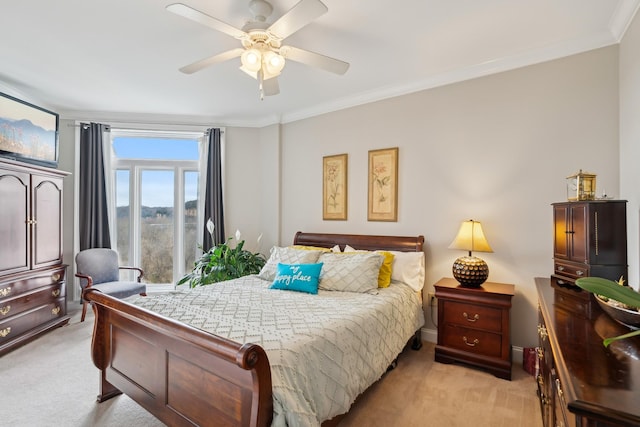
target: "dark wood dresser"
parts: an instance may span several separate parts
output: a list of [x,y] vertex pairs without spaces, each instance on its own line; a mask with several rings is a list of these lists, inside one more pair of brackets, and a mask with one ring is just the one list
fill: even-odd
[[595,304],[591,316],[587,317],[568,310],[556,299],[562,296],[552,287],[550,278],[535,278],[539,301],[539,321],[538,325],[539,345],[539,361],[538,390],[544,427],[567,426],[596,427],[629,426],[640,426],[640,337],[614,342],[606,349],[602,343],[602,339],[627,333],[629,329],[615,322]]
[[7,160],[0,160],[0,234],[2,241],[0,248],[0,355],[5,353],[27,342],[52,328],[68,323],[69,317],[66,312],[66,266],[62,262],[63,179],[68,173],[44,167],[32,166]]
[[438,300],[438,336],[435,351],[435,360],[444,363],[459,362],[480,368],[492,373],[497,377],[510,380],[512,366],[510,332],[510,316],[511,300],[514,294],[515,285],[489,282],[485,282],[479,287],[463,287],[454,278],[443,278],[434,285],[436,296]]

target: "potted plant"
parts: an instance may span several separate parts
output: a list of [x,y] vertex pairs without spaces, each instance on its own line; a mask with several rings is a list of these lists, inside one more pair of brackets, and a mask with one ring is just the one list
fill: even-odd
[[[252,252],[244,248],[245,240],[240,240],[241,236],[240,231],[236,231],[236,245],[232,247],[231,242],[233,238],[228,238],[226,242],[217,244],[201,256],[194,264],[193,270],[178,281],[177,285],[188,284],[190,288],[207,285],[248,275],[259,273],[266,261],[265,256],[258,252]],[[210,219],[207,223],[207,229],[212,235],[213,229],[213,224]]]

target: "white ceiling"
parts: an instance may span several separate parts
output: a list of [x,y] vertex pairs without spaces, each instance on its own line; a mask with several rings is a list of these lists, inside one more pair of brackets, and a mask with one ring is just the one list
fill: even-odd
[[[241,46],[238,40],[166,11],[165,6],[179,1],[239,28],[251,17],[246,0],[1,0],[0,11],[0,90],[61,113],[61,117],[169,121],[184,123],[257,126],[295,120],[346,107],[561,57],[619,42],[638,7],[638,0],[323,0],[330,11],[286,39],[285,43],[350,62],[350,68],[343,77],[289,61],[279,79],[281,94],[259,100],[257,82],[238,69],[239,58],[214,66],[188,76],[177,69],[199,59]],[[271,0],[274,8],[270,23],[295,5],[299,0]]]

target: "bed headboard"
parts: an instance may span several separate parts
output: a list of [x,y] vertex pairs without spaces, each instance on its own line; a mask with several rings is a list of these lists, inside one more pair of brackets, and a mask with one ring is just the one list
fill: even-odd
[[385,236],[346,234],[308,233],[299,231],[295,235],[293,245],[317,246],[330,248],[338,244],[342,251],[347,244],[356,249],[365,250],[391,250],[409,252],[423,252],[424,236],[420,235],[416,236]]

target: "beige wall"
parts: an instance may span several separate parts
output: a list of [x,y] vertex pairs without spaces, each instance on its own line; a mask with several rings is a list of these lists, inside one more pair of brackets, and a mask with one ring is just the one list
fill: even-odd
[[[266,252],[274,244],[288,244],[297,230],[324,232],[424,235],[426,239],[427,273],[425,292],[432,290],[432,284],[442,276],[449,276],[452,261],[463,253],[447,249],[461,221],[471,218],[481,221],[495,253],[478,254],[489,263],[491,281],[515,283],[517,292],[512,313],[512,344],[523,347],[536,345],[536,300],[533,277],[549,275],[552,269],[552,228],[550,203],[566,199],[564,178],[581,168],[598,174],[598,187],[619,197],[619,162],[624,163],[625,154],[618,151],[618,47],[614,46],[554,61],[361,106],[295,122],[261,128],[226,128],[225,206],[227,231],[230,237],[239,227],[249,246],[260,233],[265,233],[261,249]],[[367,222],[367,150],[399,146],[399,222]],[[349,154],[348,221],[322,221],[322,156],[342,153]],[[73,128],[61,131],[61,168],[72,170],[73,155],[62,151],[73,150]],[[637,158],[637,150],[628,142],[622,147]],[[65,245],[66,263],[73,263],[72,250]],[[435,330],[428,309],[426,329]],[[629,176],[626,184],[637,182],[637,176]],[[626,41],[630,53],[638,45]],[[626,141],[637,140],[638,129]],[[626,98],[621,99],[623,113]]]
[[620,45],[620,168],[621,196],[629,201],[627,210],[629,279],[629,283],[638,290],[640,279],[640,218],[639,214],[640,208],[640,169],[638,165],[640,161],[640,122],[639,118],[640,110],[640,54],[640,16],[636,16],[626,33]]
[[[494,253],[476,254],[488,262],[491,281],[514,283],[517,287],[512,314],[512,341],[515,346],[528,347],[536,345],[537,299],[534,287],[534,276],[548,276],[552,271],[552,223],[551,202],[566,200],[565,177],[580,169],[597,173],[599,186],[612,195],[618,195],[618,47],[610,47],[554,61],[361,106],[283,125],[282,132],[282,241],[289,242],[297,230],[410,235],[423,234],[426,239],[427,269],[425,293],[441,277],[451,275],[452,260],[464,253],[447,249],[462,221],[471,218],[481,221]],[[399,146],[399,222],[367,222],[367,150]],[[348,221],[322,221],[322,156],[348,153]],[[436,329],[428,319],[425,328]]]

